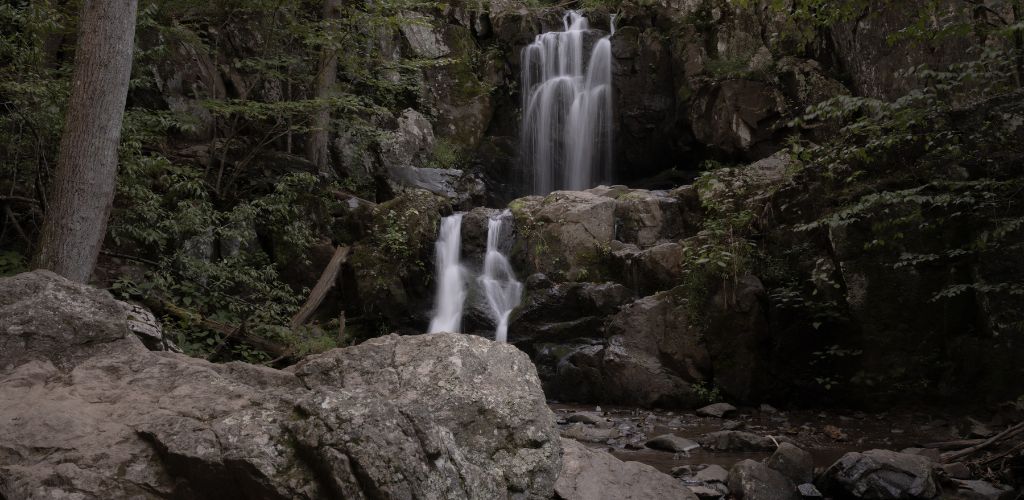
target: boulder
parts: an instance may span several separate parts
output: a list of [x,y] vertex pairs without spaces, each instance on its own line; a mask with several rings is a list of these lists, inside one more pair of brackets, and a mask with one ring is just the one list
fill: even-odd
[[767,461],[768,466],[786,476],[796,484],[802,484],[809,483],[813,480],[814,468],[813,458],[810,453],[790,443],[783,442]]
[[748,459],[736,463],[729,472],[729,479],[728,486],[731,493],[741,500],[796,500],[801,498],[795,484],[782,474],[757,461]]
[[711,361],[700,330],[689,323],[690,311],[684,299],[684,294],[678,289],[645,297],[625,306],[611,319],[606,329],[611,341],[640,356],[647,356],[678,377],[689,382],[701,382],[711,377]]
[[557,431],[529,358],[513,347],[470,336],[443,334],[410,337],[388,336],[310,357],[286,371],[239,363],[217,365],[169,352],[152,352],[130,333],[125,312],[110,295],[41,270],[0,280],[0,436],[0,490],[5,498],[321,498],[325,497],[550,498],[560,466]]
[[553,284],[537,279],[527,280],[527,292],[521,306],[512,313],[508,337],[516,342],[546,342],[570,340],[576,338],[603,338],[603,324],[606,317],[615,313],[621,305],[627,303],[634,298],[633,293],[623,285],[612,282],[595,283],[591,282],[581,282]]
[[416,110],[410,108],[403,111],[397,121],[397,128],[381,142],[381,162],[389,168],[407,168],[417,166],[424,163],[435,143],[435,137],[432,126],[428,119]]
[[693,441],[673,434],[664,434],[648,440],[645,445],[649,448],[673,452],[681,452],[685,453],[700,447],[700,445]]
[[701,86],[690,107],[690,121],[696,140],[732,156],[755,160],[769,155],[781,148],[782,143],[775,135],[785,128],[784,116],[787,110],[784,96],[776,87],[768,83],[751,79],[730,79]]
[[825,471],[821,483],[825,492],[838,496],[852,496],[856,498],[889,499],[928,499],[938,497],[939,489],[933,474],[931,461],[925,457],[886,450],[871,450],[861,453],[855,452],[847,453]]
[[579,273],[583,270],[589,274],[598,274],[599,269],[594,269],[599,252],[614,239],[614,216],[616,204],[613,199],[586,191],[557,191],[544,197],[533,196],[515,200],[508,205],[515,216],[516,229],[524,236],[517,244],[517,251],[513,258],[521,262],[516,268],[550,275],[554,272]]
[[536,356],[544,382],[545,391],[549,397],[562,401],[593,402],[650,407],[654,406],[669,407],[694,406],[699,400],[691,384],[663,366],[656,356],[630,349],[616,343],[616,338],[607,344],[598,343],[575,345],[546,345],[541,348]]
[[564,500],[656,500],[664,499],[697,500],[696,496],[680,482],[648,465],[635,462],[623,462],[603,451],[590,449],[572,439],[562,439],[563,452],[562,461],[562,468],[555,485],[555,495]]

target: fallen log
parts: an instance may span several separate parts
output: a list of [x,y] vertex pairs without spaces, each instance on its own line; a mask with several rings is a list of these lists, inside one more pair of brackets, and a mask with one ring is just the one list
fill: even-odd
[[245,343],[278,358],[284,358],[291,355],[291,350],[285,346],[248,333],[241,327],[224,323],[204,317],[199,313],[185,309],[166,300],[150,300],[145,304],[156,312],[169,315],[182,320],[195,323],[207,329],[223,335],[227,338],[232,338]]
[[338,246],[331,259],[321,275],[317,283],[310,293],[310,295],[305,303],[293,317],[290,322],[290,328],[295,329],[306,323],[311,315],[317,310],[328,292],[333,288],[336,282],[340,267],[347,259],[350,250],[348,246]]
[[980,439],[966,439],[922,444],[921,447],[925,448],[941,450],[956,450],[983,443],[986,440],[982,438]]
[[982,450],[992,445],[1010,438],[1024,431],[1024,421],[1008,428],[996,435],[978,444],[958,451],[943,453],[940,460],[944,463],[948,463]]

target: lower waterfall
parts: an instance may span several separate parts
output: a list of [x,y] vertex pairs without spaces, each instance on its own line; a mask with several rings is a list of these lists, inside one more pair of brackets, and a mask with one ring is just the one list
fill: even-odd
[[448,332],[460,332],[466,294],[465,279],[466,272],[461,263],[461,230],[463,214],[457,213],[442,219],[439,236],[435,246],[436,272],[437,283],[434,313],[427,333]]
[[[433,314],[427,333],[450,332],[460,332],[467,296],[467,286],[468,273],[461,261],[461,235],[463,214],[457,213],[442,219],[438,238],[435,245],[436,277],[437,283]],[[514,271],[502,248],[513,226],[507,223],[512,219],[511,211],[506,210],[488,218],[487,246],[481,273],[476,280],[485,301],[487,316],[495,323],[495,341],[506,342],[510,314],[520,303],[524,286],[516,279]]]
[[496,324],[495,341],[503,342],[507,340],[508,321],[512,310],[520,304],[523,288],[522,284],[516,280],[511,264],[501,250],[505,221],[511,217],[511,212],[506,210],[499,215],[489,218],[486,254],[484,262],[483,274],[477,279],[483,290],[489,306],[489,314]]

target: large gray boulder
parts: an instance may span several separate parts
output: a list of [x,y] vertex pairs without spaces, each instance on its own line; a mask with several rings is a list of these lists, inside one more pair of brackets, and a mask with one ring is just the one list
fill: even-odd
[[0,280],[0,496],[7,498],[482,498],[550,498],[561,464],[558,434],[530,360],[514,347],[471,336],[444,334],[410,337],[388,336],[311,357],[289,370],[277,370],[240,363],[217,365],[173,353],[148,351],[129,331],[125,312],[110,295],[41,270]]
[[872,450],[861,453],[853,452],[845,454],[826,471],[822,480],[825,492],[836,496],[882,500],[889,499],[926,499],[935,498],[941,493],[934,477],[931,461],[927,457],[885,450]]
[[733,466],[729,473],[728,487],[731,493],[737,498],[747,500],[797,500],[801,498],[796,485],[781,473],[772,469],[763,463],[748,459],[739,462]]
[[556,498],[567,500],[658,500],[666,499],[681,500],[697,500],[696,496],[678,480],[648,465],[637,462],[623,462],[604,451],[591,449],[571,439],[562,439],[563,450],[562,470],[555,487]]

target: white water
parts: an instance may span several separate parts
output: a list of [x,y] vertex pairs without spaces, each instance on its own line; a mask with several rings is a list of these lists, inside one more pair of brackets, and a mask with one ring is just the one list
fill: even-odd
[[461,322],[466,295],[465,278],[466,272],[460,261],[462,214],[457,213],[442,219],[439,236],[435,246],[436,273],[437,285],[434,313],[427,333],[448,332],[460,332]]
[[507,211],[489,219],[488,226],[487,247],[484,263],[483,274],[477,279],[485,293],[489,309],[489,314],[496,325],[495,340],[499,342],[506,342],[509,317],[513,309],[519,305],[523,289],[523,285],[516,279],[510,263],[501,250],[501,244],[505,227],[505,221],[511,218],[511,212]]
[[[586,46],[594,37],[587,20],[575,11],[570,11],[563,17],[564,31],[543,33],[522,51],[522,90],[523,98],[522,153],[527,170],[532,173],[534,194],[545,194],[558,189],[583,190],[610,179],[612,162],[612,114],[611,47],[610,36],[603,37],[593,44],[584,64]],[[610,28],[614,33],[614,17]]]

